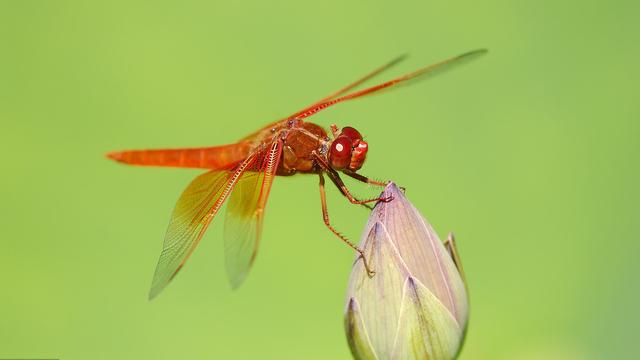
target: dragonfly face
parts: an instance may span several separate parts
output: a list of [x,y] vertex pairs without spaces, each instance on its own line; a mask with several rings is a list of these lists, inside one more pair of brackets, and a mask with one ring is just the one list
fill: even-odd
[[344,127],[331,143],[329,147],[328,158],[330,166],[336,170],[345,170],[356,171],[360,169],[365,161],[368,148],[368,143],[362,139],[362,135],[354,127]]

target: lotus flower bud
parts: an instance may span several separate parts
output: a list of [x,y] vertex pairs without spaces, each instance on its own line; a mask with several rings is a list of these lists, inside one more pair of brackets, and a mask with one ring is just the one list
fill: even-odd
[[390,183],[383,192],[384,197],[393,197],[391,201],[378,203],[371,214],[362,236],[360,245],[375,275],[369,278],[361,257],[357,257],[350,276],[345,313],[345,328],[353,356],[357,359],[414,359],[447,360],[456,358],[463,340],[468,316],[468,302],[466,290],[452,237],[446,248],[425,218],[415,209],[395,184]]

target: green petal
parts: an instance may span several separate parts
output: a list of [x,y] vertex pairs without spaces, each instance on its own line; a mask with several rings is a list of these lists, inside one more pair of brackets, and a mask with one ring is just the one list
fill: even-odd
[[401,313],[393,359],[404,360],[416,359],[443,360],[449,360],[454,359],[460,346],[463,335],[463,330],[458,324],[456,320],[447,309],[420,281],[413,277],[409,277],[405,283]]
[[348,305],[345,317],[345,328],[347,335],[347,337],[354,359],[359,360],[376,360],[378,359],[372,347],[365,328],[364,327],[360,311],[356,299],[351,298]]

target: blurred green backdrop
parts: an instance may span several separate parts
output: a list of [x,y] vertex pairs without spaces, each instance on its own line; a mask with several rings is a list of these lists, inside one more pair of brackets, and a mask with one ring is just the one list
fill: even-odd
[[[638,20],[639,4],[631,1],[456,1],[272,1],[258,2],[156,1],[152,2],[4,1],[0,3],[0,106],[2,165],[0,215],[0,358],[129,359],[350,359],[342,327],[343,299],[353,254],[326,230],[321,219],[316,177],[300,176],[276,180],[268,208],[261,251],[248,281],[237,291],[230,291],[223,268],[221,217],[215,223],[183,272],[156,301],[147,302],[147,293],[169,215],[180,192],[199,171],[125,167],[104,159],[105,151],[132,148],[204,146],[230,142],[329,93],[398,55],[409,51],[411,57],[382,79],[478,47],[490,48],[489,56],[420,84],[333,108],[313,118],[319,124],[353,125],[362,131],[372,148],[362,173],[398,182],[442,236],[455,230],[470,284],[472,318],[462,359],[636,359],[639,283],[637,277],[640,130]],[[328,202],[337,228],[357,240],[368,212],[350,205],[332,188]],[[374,194],[376,190],[353,184],[359,195]]]

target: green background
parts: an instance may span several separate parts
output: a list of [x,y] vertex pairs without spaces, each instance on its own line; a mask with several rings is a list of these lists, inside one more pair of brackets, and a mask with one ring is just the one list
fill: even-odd
[[[636,359],[639,282],[637,278],[640,130],[638,92],[640,73],[638,3],[630,1],[385,1],[148,2],[4,1],[0,3],[0,104],[2,171],[0,179],[0,358],[128,359],[350,359],[342,325],[344,295],[353,254],[326,230],[321,218],[316,176],[277,178],[269,202],[260,254],[246,284],[232,292],[225,279],[222,251],[222,217],[218,218],[183,272],[155,301],[147,302],[147,292],[172,207],[184,186],[200,172],[194,170],[126,167],[109,161],[102,155],[109,150],[227,144],[327,94],[403,52],[412,56],[381,79],[478,47],[490,48],[488,56],[427,81],[382,95],[339,105],[312,118],[315,123],[356,126],[371,144],[363,174],[397,181],[442,236],[455,230],[470,285],[472,319],[461,359]],[[367,211],[351,205],[330,188],[329,205],[336,227],[356,240],[367,218]],[[375,189],[350,182],[358,195],[377,194]]]

